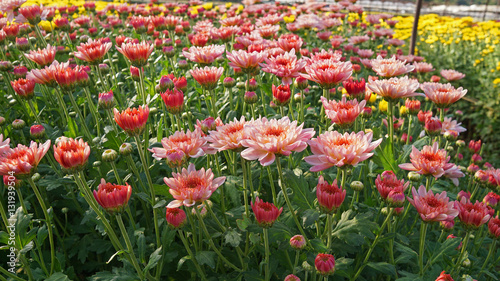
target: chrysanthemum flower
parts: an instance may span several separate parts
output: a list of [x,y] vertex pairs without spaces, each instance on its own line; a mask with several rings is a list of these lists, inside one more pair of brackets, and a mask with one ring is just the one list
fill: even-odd
[[300,49],[303,44],[303,41],[301,37],[295,34],[283,34],[278,38],[277,45],[282,49],[287,52],[289,52],[293,50],[296,54]]
[[258,224],[264,228],[268,228],[272,226],[282,212],[283,208],[278,209],[273,203],[265,202],[257,197],[254,202],[251,202],[251,207],[253,211]]
[[131,196],[132,192],[132,187],[126,183],[123,185],[119,185],[108,183],[103,179],[101,179],[101,183],[99,184],[98,189],[93,191],[94,197],[101,207],[111,214],[119,213],[123,211],[126,207]]
[[454,280],[451,276],[450,274],[446,274],[446,271],[442,271],[441,273],[435,281],[454,281]]
[[197,67],[193,68],[190,72],[193,78],[204,88],[208,90],[212,90],[216,87],[218,82],[224,71],[223,67],[216,68],[218,67],[210,67],[206,66],[203,68],[199,68]]
[[84,168],[88,160],[90,153],[90,148],[87,142],[84,142],[83,139],[76,140],[71,138],[64,137],[60,137],[54,146],[54,157],[57,162],[61,165],[61,167],[67,170],[71,173],[79,172]]
[[182,228],[182,227],[187,221],[187,217],[185,211],[179,208],[166,208],[166,220],[168,224],[169,225],[173,228],[175,229]]
[[414,186],[412,190],[413,199],[408,197],[408,201],[416,208],[421,217],[423,221],[427,222],[434,221],[451,221],[457,216],[459,212],[453,206],[453,202],[449,202],[446,191],[444,191],[440,194],[434,194],[431,190],[427,191],[425,186],[421,185],[418,190],[418,193]]
[[500,219],[497,215],[496,217],[491,219],[488,224],[488,229],[492,237],[493,237],[496,239],[500,239]]
[[336,86],[336,84],[348,79],[352,74],[353,69],[351,62],[342,62],[331,59],[313,62],[311,65],[306,65],[305,68],[307,74],[300,74],[302,77],[320,84],[321,87],[328,90]]
[[456,120],[452,120],[452,118],[450,117],[444,117],[444,121],[442,123],[442,129],[441,134],[449,133],[451,132],[455,132],[458,134],[466,131],[467,130],[463,127],[459,125],[462,125]]
[[194,158],[200,157],[204,155],[203,147],[206,143],[206,141],[201,135],[201,130],[196,130],[192,131],[188,130],[186,132],[182,131],[177,131],[172,135],[168,137],[163,138],[161,142],[162,147],[154,147],[148,150],[153,153],[153,157],[157,159],[167,158],[169,151],[176,150],[181,150],[187,157]]
[[450,178],[454,184],[458,186],[458,178],[465,176],[456,165],[452,163],[449,163],[450,158],[445,149],[439,149],[438,142],[434,142],[432,146],[424,146],[420,152],[415,146],[410,154],[410,159],[411,163],[400,164],[399,167],[404,170],[415,171],[420,174],[428,176],[434,176],[436,179],[442,176]]
[[145,127],[149,114],[149,108],[147,105],[143,106],[139,106],[139,108],[128,108],[120,113],[115,107],[114,112],[114,118],[116,122],[128,135],[132,136],[136,136],[142,133]]
[[393,171],[384,171],[381,175],[379,174],[376,179],[375,182],[378,191],[380,195],[383,200],[387,200],[388,196],[391,191],[400,191],[405,192],[410,183],[409,181],[405,183],[403,179],[399,180],[397,178]]
[[367,87],[375,93],[387,100],[397,100],[401,98],[406,98],[416,96],[425,96],[419,93],[415,93],[419,86],[419,82],[415,79],[411,79],[406,76],[401,78],[394,78],[379,80],[373,80],[368,83]]
[[245,117],[243,115],[240,120],[235,119],[227,124],[221,126],[217,126],[216,130],[210,131],[206,139],[210,143],[210,147],[217,149],[217,151],[231,150],[235,150],[239,149],[243,147],[241,143],[246,137],[244,126],[251,121],[245,121]]
[[242,146],[247,147],[240,155],[247,160],[254,160],[258,159],[263,166],[267,166],[271,164],[275,161],[276,155],[280,155],[289,156],[293,151],[300,152],[304,150],[307,146],[306,141],[310,139],[316,132],[311,128],[303,129],[303,124],[297,127],[297,121],[290,122],[289,118],[286,116],[278,120],[274,119],[269,120],[263,117],[245,126],[244,130],[247,138],[241,141]]
[[395,56],[389,59],[385,59],[378,55],[377,59],[371,60],[372,68],[379,76],[386,77],[393,77],[398,76],[412,71],[416,68],[412,65],[406,64],[406,61],[402,61],[398,60]]
[[488,222],[492,214],[490,210],[494,213],[493,209],[489,208],[485,203],[477,201],[474,204],[467,199],[468,198],[463,197],[460,201],[454,201],[454,207],[459,211],[458,216],[460,220],[466,227],[473,228],[478,228],[482,225]]
[[465,74],[462,73],[455,70],[447,69],[449,70],[441,70],[440,73],[442,77],[449,81],[454,81],[459,80],[465,77]]
[[39,163],[50,147],[50,139],[43,143],[42,145],[32,141],[29,147],[19,144],[16,148],[12,149],[8,148],[8,140],[1,142],[3,135],[0,139],[0,147],[0,151],[4,151],[0,159],[0,175],[9,175],[9,172],[14,172],[17,179],[22,179],[32,175],[35,171]]
[[4,140],[3,134],[0,134],[0,159],[4,154],[5,153],[10,150],[10,145],[9,147],[10,139],[8,138]]
[[30,99],[33,97],[34,93],[35,83],[33,80],[20,78],[20,79],[13,81],[10,82],[12,87],[18,96],[19,95],[21,98],[26,99]]
[[414,62],[413,65],[415,67],[414,72],[421,73],[426,73],[434,71],[432,64],[423,62]]
[[306,65],[306,61],[302,59],[298,60],[293,49],[291,51],[281,55],[274,57],[266,58],[265,63],[260,63],[261,68],[262,66],[262,71],[274,74],[278,77],[282,78],[282,83],[285,85],[289,85],[293,83],[292,78],[296,78],[299,77],[299,72],[303,70]]
[[103,61],[104,57],[109,50],[112,46],[112,42],[104,42],[101,40],[95,40],[89,39],[88,43],[83,43],[79,46],[76,47],[78,51],[73,55],[77,58],[87,62],[93,65],[97,65]]
[[206,170],[203,168],[197,171],[193,163],[188,166],[188,169],[183,168],[181,173],[172,173],[172,178],[165,177],[164,180],[165,184],[170,188],[169,191],[175,200],[171,201],[167,206],[167,208],[177,208],[181,206],[191,207],[195,205],[209,199],[214,191],[225,182],[226,177],[219,177],[214,179],[214,175],[211,169]]
[[154,44],[145,42],[137,43],[128,42],[122,44],[121,47],[116,46],[117,50],[121,53],[130,61],[132,65],[137,67],[141,67],[147,64],[147,61],[154,49]]
[[14,11],[24,3],[27,1],[25,0],[2,0],[4,1],[0,2],[0,12],[8,14],[6,15],[8,21],[12,21],[14,18]]
[[341,101],[337,102],[338,101],[332,100],[328,101],[325,97],[321,97],[321,101],[325,109],[325,113],[327,117],[331,119],[332,123],[336,124],[343,128],[347,128],[351,126],[359,115],[361,114],[366,103],[365,99],[359,103],[356,99],[347,101],[345,96],[343,96]]
[[318,273],[324,276],[332,275],[335,271],[335,259],[333,255],[329,254],[319,253],[315,259],[315,267]]
[[336,211],[342,204],[345,198],[346,194],[346,189],[338,186],[336,178],[331,185],[320,175],[318,183],[316,187],[316,194],[318,201],[319,206],[322,212],[330,214]]
[[449,83],[445,84],[437,83],[427,82],[420,85],[420,87],[424,92],[427,98],[428,98],[433,102],[440,108],[446,108],[450,105],[458,101],[467,94],[467,90],[460,87],[456,89]]
[[259,67],[259,63],[263,62],[267,56],[267,52],[257,52],[255,51],[250,53],[244,50],[234,50],[234,51],[226,53],[226,57],[230,62],[227,64],[233,68],[237,68],[241,69],[244,73],[254,73],[257,68]]
[[49,44],[48,44],[46,48],[42,49],[34,50],[30,51],[29,54],[25,54],[25,57],[32,61],[36,63],[41,67],[51,64],[55,59],[56,49],[56,47]]
[[183,51],[182,53],[184,56],[186,58],[203,66],[211,65],[217,58],[221,57],[225,50],[225,45],[209,45],[208,46],[200,47],[193,46],[188,49],[188,51]]
[[341,134],[336,131],[329,131],[320,135],[316,138],[311,139],[308,143],[313,154],[304,158],[305,161],[313,166],[309,171],[316,172],[321,171],[334,166],[338,167],[349,166],[354,166],[363,161],[369,158],[373,155],[373,151],[382,141],[382,139],[372,142],[373,133],[370,132],[366,134],[362,131],[357,133],[347,133]]

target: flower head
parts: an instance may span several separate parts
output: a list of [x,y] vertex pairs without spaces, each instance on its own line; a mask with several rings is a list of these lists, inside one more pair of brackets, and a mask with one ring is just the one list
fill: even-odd
[[141,134],[145,127],[149,114],[149,108],[147,105],[143,106],[139,106],[139,108],[128,108],[120,113],[115,107],[114,112],[114,118],[116,122],[127,134],[131,136],[135,136]]
[[393,77],[397,76],[413,71],[416,67],[412,65],[406,64],[406,61],[402,61],[398,60],[395,56],[389,59],[385,59],[378,55],[377,59],[373,59],[371,62],[372,68],[379,76],[386,77]]
[[217,126],[216,129],[208,132],[209,134],[205,139],[210,143],[210,147],[217,149],[217,151],[231,150],[235,150],[239,149],[243,147],[241,142],[246,138],[246,133],[244,127],[248,122],[243,115],[240,120],[235,119],[226,124],[221,126]]
[[474,204],[464,197],[462,197],[460,201],[454,201],[454,207],[459,211],[458,216],[460,220],[466,227],[473,228],[478,228],[482,225],[488,222],[491,216],[490,212],[491,208],[488,207],[485,203],[477,201]]
[[496,239],[500,239],[500,220],[498,216],[495,216],[497,217],[491,219],[488,224],[488,229],[490,233],[490,235]]
[[1,154],[0,161],[0,175],[9,175],[9,172],[14,172],[16,178],[21,179],[31,176],[35,171],[39,163],[50,147],[50,139],[43,143],[42,145],[32,141],[29,147],[20,144],[11,150],[8,146],[9,140],[2,141],[3,136],[0,134],[0,150]]
[[88,43],[83,43],[79,46],[76,47],[78,51],[73,55],[79,59],[85,61],[93,65],[97,65],[103,61],[104,57],[109,50],[112,46],[112,42],[105,42],[101,40],[95,40],[89,39]]
[[272,86],[273,100],[277,106],[284,106],[288,104],[290,100],[291,96],[290,86],[288,85],[280,85],[277,87],[273,84]]
[[182,227],[187,221],[187,217],[185,211],[179,208],[166,208],[166,220],[169,226],[170,225],[172,228],[177,229],[182,228]]
[[454,281],[454,279],[452,278],[450,274],[446,274],[445,271],[442,271],[441,273],[435,281]]
[[118,51],[124,55],[131,63],[134,67],[141,67],[147,64],[147,61],[154,49],[154,44],[145,42],[138,43],[128,42],[127,43],[123,43],[120,47],[116,47]]
[[335,259],[333,255],[329,254],[319,253],[315,259],[315,266],[318,273],[325,276],[332,275],[335,271]]
[[167,206],[167,208],[177,208],[183,205],[187,207],[191,207],[198,203],[208,200],[214,191],[225,182],[226,177],[219,177],[214,179],[214,175],[211,169],[206,170],[203,168],[197,171],[193,163],[188,166],[188,169],[183,168],[181,173],[172,173],[172,178],[165,177],[164,180],[165,184],[170,188],[169,191],[175,200],[171,201]]
[[127,205],[132,193],[132,187],[126,183],[123,185],[119,185],[108,183],[103,179],[101,179],[101,183],[99,184],[98,189],[93,191],[94,197],[101,207],[111,214],[120,213],[124,210]]
[[442,77],[449,81],[454,81],[459,80],[465,77],[465,74],[459,72],[455,70],[447,69],[449,70],[441,70],[440,73]]
[[282,82],[284,85],[288,85],[292,84],[292,78],[296,78],[299,77],[299,72],[303,70],[307,63],[305,60],[298,60],[293,49],[292,51],[274,57],[266,58],[265,63],[261,63],[262,71],[274,74],[278,77],[282,78]]
[[161,142],[162,148],[154,147],[148,150],[153,153],[153,157],[159,160],[159,159],[168,158],[167,156],[173,151],[181,150],[187,158],[195,158],[200,157],[204,155],[203,147],[206,143],[206,141],[201,134],[201,130],[196,130],[192,131],[188,130],[186,132],[182,131],[177,131],[172,135],[168,137],[163,138]]
[[85,166],[88,160],[90,153],[90,148],[88,144],[81,139],[77,140],[70,138],[64,137],[60,137],[54,146],[54,157],[57,162],[61,165],[61,167],[67,170],[71,173],[75,173],[81,171]]
[[467,91],[460,87],[456,90],[450,83],[446,84],[427,82],[420,85],[420,87],[424,92],[427,98],[428,98],[433,102],[440,108],[446,108],[450,105],[456,102],[466,95]]
[[268,228],[272,226],[282,212],[283,208],[278,209],[273,203],[265,202],[257,197],[254,202],[251,202],[251,207],[253,211],[258,224],[264,228]]
[[313,63],[305,66],[306,74],[299,74],[303,77],[307,79],[315,82],[319,84],[324,89],[329,89],[333,88],[337,84],[347,79],[351,76],[353,71],[351,62],[342,62],[332,59],[325,60],[320,60]]
[[293,249],[298,250],[304,249],[306,246],[306,241],[304,237],[305,236],[299,235],[294,235],[290,240],[290,245]]
[[167,111],[172,114],[174,115],[179,114],[182,112],[184,104],[184,96],[183,92],[177,89],[172,90],[168,89],[165,92],[160,94],[166,106]]
[[30,53],[29,54],[25,54],[26,58],[36,63],[41,67],[51,64],[54,61],[56,52],[56,47],[49,44],[45,47],[47,48],[30,51]]
[[415,171],[420,174],[424,175],[433,176],[437,179],[442,176],[450,178],[454,184],[458,186],[458,178],[465,176],[456,165],[452,163],[449,163],[450,158],[444,149],[439,149],[437,141],[431,146],[424,146],[422,150],[420,151],[414,147],[410,155],[410,159],[411,163],[400,164],[399,167],[404,170]]
[[332,184],[329,184],[321,175],[319,178],[318,184],[316,187],[316,193],[319,205],[322,212],[330,214],[335,212],[342,204],[345,198],[346,194],[346,189],[341,188],[337,184],[337,180],[334,180]]
[[296,121],[291,122],[286,116],[278,120],[274,119],[269,120],[263,117],[248,124],[246,124],[244,128],[247,138],[242,140],[241,143],[246,149],[241,152],[241,156],[248,160],[254,160],[258,159],[263,166],[267,166],[271,164],[275,161],[276,155],[280,155],[289,156],[293,151],[300,152],[304,150],[307,146],[306,141],[310,139],[316,132],[311,128],[303,129],[303,124],[298,126]]
[[184,56],[191,61],[195,62],[202,66],[211,65],[216,59],[221,57],[225,50],[225,45],[209,45],[202,47],[193,46],[188,49],[188,51],[184,51],[182,52]]
[[409,181],[405,183],[403,179],[399,180],[397,178],[393,171],[384,171],[381,175],[379,174],[376,179],[375,182],[377,189],[383,200],[387,200],[390,192],[395,191],[405,192],[405,191],[409,185]]
[[223,67],[216,68],[218,67],[211,67],[205,66],[204,68],[200,68],[196,67],[190,71],[191,74],[194,79],[204,88],[208,90],[212,90],[216,88],[218,82],[224,71]]
[[316,172],[321,171],[334,166],[339,167],[350,166],[354,166],[363,161],[369,158],[373,155],[373,151],[382,141],[382,139],[372,142],[373,133],[370,132],[366,134],[362,131],[357,133],[347,133],[342,134],[336,131],[328,131],[315,138],[311,139],[308,143],[313,154],[304,158],[305,161],[313,166],[309,171]]
[[325,98],[321,97],[322,104],[325,109],[325,113],[327,117],[331,119],[332,123],[338,124],[341,128],[347,128],[351,126],[359,115],[361,114],[366,103],[364,100],[359,103],[356,99],[347,101],[345,96],[343,96],[341,101],[338,102],[334,100],[329,101]]
[[408,197],[408,201],[416,208],[421,217],[423,221],[427,222],[434,221],[451,221],[457,216],[459,212],[453,206],[453,202],[449,202],[446,191],[444,191],[440,194],[434,194],[431,190],[427,191],[425,187],[422,184],[417,191],[414,186],[412,189],[413,199]]
[[267,52],[259,52],[255,51],[251,52],[247,52],[246,50],[234,50],[234,51],[226,53],[226,58],[230,61],[228,65],[234,68],[240,68],[243,72],[252,74],[259,67],[259,63],[263,62],[267,56]]
[[30,99],[32,98],[34,94],[35,82],[32,80],[20,78],[20,79],[13,81],[10,82],[12,87],[18,96],[19,95],[21,98],[26,99]]
[[374,80],[370,81],[367,87],[375,93],[387,100],[397,100],[401,98],[406,98],[416,96],[425,96],[419,93],[415,93],[419,86],[419,82],[415,79],[411,79],[406,76],[401,78],[394,78],[379,80]]

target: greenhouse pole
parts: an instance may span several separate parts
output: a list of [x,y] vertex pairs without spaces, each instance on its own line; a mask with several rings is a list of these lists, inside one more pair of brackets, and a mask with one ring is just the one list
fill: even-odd
[[416,54],[415,53],[415,47],[418,34],[418,25],[420,14],[421,9],[423,0],[417,0],[415,12],[414,17],[414,21],[412,31],[411,41],[410,46],[409,53],[412,55]]

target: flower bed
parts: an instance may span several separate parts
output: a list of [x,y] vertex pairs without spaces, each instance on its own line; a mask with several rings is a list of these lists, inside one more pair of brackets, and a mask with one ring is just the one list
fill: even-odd
[[[0,235],[7,262],[0,270],[5,277],[14,280],[470,280],[498,280],[500,253],[496,247],[500,234],[500,173],[481,140],[463,141],[464,133],[478,128],[462,126],[458,109],[466,112],[465,118],[484,115],[465,101],[480,107],[482,99],[471,85],[470,64],[493,65],[490,60],[445,64],[442,55],[467,45],[472,37],[483,40],[484,55],[498,61],[493,53],[498,42],[497,23],[481,23],[482,34],[465,20],[454,29],[430,29],[426,23],[435,18],[425,16],[417,56],[406,54],[408,19],[385,14],[368,14],[352,2],[317,3],[289,6],[276,4],[217,5],[199,2],[140,5],[74,2],[75,6],[42,6],[40,2],[9,0],[0,4],[5,16],[0,22],[0,72],[2,76],[0,155],[2,230]],[[486,140],[493,133],[480,128]],[[445,21],[445,27],[455,27],[455,21]],[[451,36],[449,32],[462,32],[460,38]],[[493,96],[491,83],[484,88]],[[483,78],[491,82],[494,74]]]

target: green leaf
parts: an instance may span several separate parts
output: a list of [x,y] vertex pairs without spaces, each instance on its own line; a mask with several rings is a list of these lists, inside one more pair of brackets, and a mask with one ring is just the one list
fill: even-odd
[[144,268],[143,272],[146,273],[152,268],[154,268],[160,259],[161,257],[160,253],[162,248],[161,246],[153,252],[150,256],[149,261],[145,268]]
[[48,231],[46,225],[44,225],[38,229],[37,237],[37,241],[38,245],[42,245],[44,240],[48,237]]
[[46,281],[70,281],[72,280],[68,278],[68,276],[60,272],[57,272],[53,274],[47,279],[44,280]]
[[156,208],[164,207],[166,204],[166,200],[161,200],[153,206],[153,208],[157,209]]
[[182,266],[185,262],[186,261],[191,259],[191,257],[189,256],[185,256],[181,258],[178,263],[177,267],[177,271],[179,271]]
[[395,276],[396,276],[396,270],[394,266],[394,265],[384,262],[380,262],[374,263],[376,262],[371,262],[367,264],[367,266],[372,268],[384,274],[384,275]]
[[241,234],[239,233],[234,229],[228,229],[227,233],[225,235],[225,244],[229,244],[233,247],[238,247],[242,239],[241,238]]
[[244,219],[238,219],[236,220],[238,227],[241,231],[246,231],[246,229],[250,224],[251,223],[249,218],[247,217],[242,218]]
[[196,254],[196,259],[200,265],[207,265],[213,269],[215,268],[216,264],[216,253],[211,251],[201,251]]
[[456,254],[456,249],[459,245],[462,239],[458,238],[452,238],[454,239],[449,239],[445,240],[437,250],[432,253],[431,258],[429,258],[431,264],[432,264],[440,259],[443,255],[450,256]]
[[395,250],[400,252],[401,254],[396,258],[395,263],[398,264],[406,264],[411,263],[412,259],[417,260],[418,256],[417,252],[410,248],[400,243],[395,242]]
[[171,194],[169,192],[169,187],[165,185],[154,184],[155,194],[158,196],[163,196],[168,198],[169,199],[173,198]]
[[305,210],[310,209],[314,209],[313,203],[315,199],[314,195],[309,188],[308,183],[303,176],[298,176],[293,172],[301,173],[301,171],[297,169],[293,171],[286,169],[284,172],[284,178],[286,182],[288,187],[290,187],[293,191],[293,197],[292,202],[301,208]]
[[319,219],[320,213],[315,209],[308,209],[303,212],[302,220],[304,226],[307,227],[313,224]]
[[352,246],[359,246],[365,243],[365,237],[373,237],[373,230],[378,226],[374,221],[370,220],[372,215],[369,213],[365,213],[359,214],[350,219],[349,218],[352,213],[352,209],[342,213],[341,218],[335,227],[332,232],[332,236],[337,238]]
[[316,253],[317,252],[322,253],[327,251],[328,250],[326,246],[322,241],[321,239],[317,238],[310,240],[310,242]]
[[138,238],[137,241],[138,250],[139,256],[139,260],[143,263],[145,262],[146,244],[146,240],[144,234],[142,233],[140,233]]

